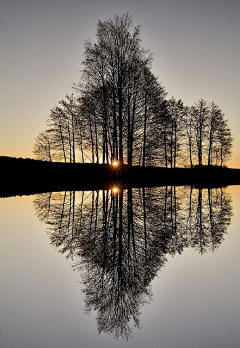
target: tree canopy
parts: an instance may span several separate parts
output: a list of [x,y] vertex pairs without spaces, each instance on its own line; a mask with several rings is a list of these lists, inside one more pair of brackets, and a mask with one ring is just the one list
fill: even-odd
[[233,138],[223,113],[214,102],[210,103],[201,99],[192,107],[185,106],[182,100],[167,99],[167,93],[151,70],[152,54],[141,45],[140,32],[140,26],[134,27],[130,16],[126,14],[121,17],[117,15],[111,19],[97,22],[96,42],[86,41],[83,65],[80,81],[74,85],[74,94],[59,102],[59,105],[53,108],[47,121],[47,129],[39,134],[34,145],[34,154],[38,159],[49,160],[58,160],[73,163],[77,160],[82,162],[109,163],[116,161],[120,164],[163,166],[173,168],[180,166],[189,166],[206,164],[211,165],[223,165],[231,156]]

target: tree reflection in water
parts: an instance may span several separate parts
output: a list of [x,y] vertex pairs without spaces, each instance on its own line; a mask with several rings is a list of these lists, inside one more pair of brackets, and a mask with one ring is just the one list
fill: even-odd
[[202,254],[208,251],[214,251],[222,243],[233,213],[229,194],[223,188],[205,189],[194,189],[190,187],[167,187],[130,189],[124,190],[119,187],[115,186],[110,189],[101,191],[59,192],[38,194],[33,202],[38,218],[49,226],[47,230],[52,245],[59,248],[60,252],[71,258],[75,261],[74,268],[80,271],[83,281],[86,307],[86,311],[96,310],[98,331],[112,334],[116,337],[121,336],[127,338],[131,336],[132,325],[140,327],[139,319],[141,306],[150,301],[152,296],[150,284],[158,272],[165,264],[167,255],[181,254],[184,248],[191,247],[197,250]]

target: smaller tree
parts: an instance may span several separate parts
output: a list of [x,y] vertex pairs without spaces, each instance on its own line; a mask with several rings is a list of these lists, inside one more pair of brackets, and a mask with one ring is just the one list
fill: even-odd
[[223,115],[221,111],[217,105],[213,102],[210,105],[209,115],[208,136],[208,165],[212,165],[213,164],[214,156],[214,151],[216,154],[216,150],[218,145],[218,133],[220,129],[219,129],[223,119]]
[[68,156],[67,152],[67,148],[65,132],[65,117],[62,108],[56,106],[56,107],[52,109],[47,121],[48,131],[50,135],[51,143],[54,150],[54,160],[57,160],[67,162],[67,158]]
[[185,144],[183,144],[182,148],[183,148],[186,159],[186,162],[189,163],[191,168],[193,167],[194,159],[194,148],[195,150],[194,143],[193,124],[193,119],[191,109],[188,107],[184,107],[183,110],[183,117],[184,131],[186,140]]
[[231,134],[231,131],[227,124],[227,121],[225,120],[224,119],[221,123],[221,127],[218,133],[219,148],[218,155],[217,159],[218,157],[221,166],[225,164],[231,157],[232,153],[233,142],[233,138]]
[[193,123],[192,123],[197,149],[198,165],[202,165],[203,163],[203,157],[206,145],[207,134],[207,128],[209,120],[209,109],[207,103],[207,102],[202,99],[201,98],[191,109],[192,115],[191,115]]
[[208,136],[208,165],[213,165],[213,164],[222,166],[231,156],[231,152],[233,139],[229,128],[227,122],[224,118],[224,115],[218,106],[212,101],[209,108],[209,113]]
[[177,159],[179,164],[180,161],[181,151],[184,135],[183,112],[183,104],[182,100],[178,100],[178,101],[172,97],[168,102],[169,124],[169,160],[170,166],[171,168],[175,168],[177,164]]
[[35,141],[34,147],[33,148],[33,152],[37,160],[52,161],[52,154],[51,156],[52,148],[48,130],[46,130],[40,132]]
[[[82,162],[84,162],[84,158],[86,155],[84,152],[85,145],[88,140],[84,126],[86,123],[81,115],[81,111],[77,102],[72,95],[70,96],[66,95],[66,99],[59,101],[59,106],[55,106],[51,111],[46,123],[47,123],[47,129],[36,138],[36,143],[33,151],[36,156],[48,161],[54,160],[74,163],[76,162],[76,154],[78,150],[82,155]],[[42,153],[48,154],[43,156]],[[44,145],[46,149],[42,149]]]

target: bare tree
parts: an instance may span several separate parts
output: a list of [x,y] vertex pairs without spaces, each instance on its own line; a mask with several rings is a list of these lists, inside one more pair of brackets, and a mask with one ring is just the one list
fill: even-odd
[[186,155],[186,163],[190,162],[189,163],[190,167],[193,168],[194,148],[194,143],[193,124],[193,119],[191,111],[189,107],[184,107],[183,114],[184,132],[185,132],[186,142],[184,146],[183,144],[183,150]]
[[202,99],[201,99],[191,108],[193,123],[193,128],[196,142],[197,148],[198,166],[203,164],[203,155],[205,150],[207,135],[207,127],[209,119],[209,111],[208,107],[207,102]]
[[49,132],[45,130],[46,131],[41,131],[35,140],[35,143],[33,148],[33,152],[37,160],[51,161],[50,162],[52,161],[52,147],[51,143],[50,136]]
[[231,134],[231,130],[230,129],[227,125],[227,121],[225,120],[224,119],[221,123],[221,126],[219,130],[218,135],[219,146],[218,151],[216,155],[216,160],[220,159],[219,160],[221,166],[228,160],[230,159],[232,154],[233,138]]
[[179,156],[181,152],[181,149],[184,137],[183,116],[183,104],[182,100],[178,100],[178,101],[173,98],[172,98],[168,101],[168,105],[169,123],[169,157],[170,167],[172,168],[176,168],[177,161],[180,162],[179,159],[180,160]]
[[65,162],[75,163],[76,159],[76,142],[77,134],[76,111],[76,107],[73,95],[69,96],[67,94],[65,100],[61,100],[59,103],[60,106],[58,106],[51,110],[50,115],[47,121],[48,128],[51,135],[51,140],[54,145],[55,154],[55,158],[60,159],[64,159]]
[[47,121],[47,129],[36,138],[34,149],[34,153],[36,157],[49,161],[53,160],[75,163],[76,161],[77,150],[81,155],[82,163],[86,155],[84,151],[86,147],[85,145],[86,141],[84,126],[85,122],[79,113],[79,108],[77,103],[73,96],[66,95],[66,99],[59,101],[59,106],[55,106],[51,111]]
[[[151,94],[154,88],[161,92],[161,98],[164,99],[165,93],[153,75],[150,71],[151,57],[148,51],[141,47],[140,42],[140,28],[139,26],[132,29],[132,20],[127,14],[121,17],[115,16],[114,18],[104,22],[99,21],[97,29],[97,41],[94,45],[88,40],[85,45],[85,58],[83,63],[84,67],[81,81],[75,86],[77,91],[82,95],[80,97],[83,110],[88,114],[88,119],[91,120],[88,126],[89,130],[88,136],[93,149],[98,144],[98,153],[100,150],[103,163],[107,163],[111,160],[117,159],[121,165],[125,161],[131,166],[134,161],[143,159],[143,163],[145,163],[146,153],[146,138],[148,121],[151,110]],[[97,124],[98,142],[94,140],[90,133]],[[88,105],[90,100],[92,105]]]

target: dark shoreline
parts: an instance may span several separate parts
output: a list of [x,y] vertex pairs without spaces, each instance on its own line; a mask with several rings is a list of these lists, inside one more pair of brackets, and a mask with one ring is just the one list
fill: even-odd
[[240,185],[240,169],[232,169],[224,167],[207,166],[190,168],[178,168],[174,169],[158,167],[139,167],[137,166],[129,167],[125,165],[121,168],[114,169],[111,165],[80,163],[73,164],[69,163],[36,161],[32,159],[27,159],[7,157],[0,157],[0,165],[2,178],[0,188],[0,197],[7,197],[19,195],[28,195],[38,193],[53,191],[57,191],[110,189],[114,185],[119,185],[124,188],[133,187],[176,186],[190,186],[206,188],[221,187],[231,185]]

